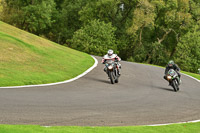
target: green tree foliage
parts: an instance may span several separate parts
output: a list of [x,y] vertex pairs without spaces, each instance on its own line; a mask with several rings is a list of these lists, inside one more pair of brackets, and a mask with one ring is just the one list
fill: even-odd
[[190,6],[189,13],[190,13],[195,21],[196,22],[199,24],[200,24],[200,1],[198,0],[191,0],[190,2],[189,0]]
[[85,2],[81,0],[65,0],[63,4],[62,3],[62,8],[59,22],[57,23],[60,23],[60,29],[59,27],[60,31],[60,36],[62,37],[60,37],[62,42],[65,43],[66,40],[72,38],[73,35],[75,31],[76,31],[81,28],[82,25],[80,20],[79,19],[80,17],[78,13],[81,8],[84,4]]
[[119,7],[120,1],[121,0],[99,0],[99,1],[87,3],[87,5],[79,12],[80,16],[80,20],[85,23],[87,23],[92,20],[97,19],[98,19],[107,23],[110,22],[115,22],[117,18],[115,17],[120,17],[117,15],[119,11],[118,5]]
[[33,33],[36,33],[38,36],[41,32],[42,33],[49,27],[51,27],[52,22],[53,24],[52,15],[55,9],[55,4],[53,0],[44,0],[41,2],[36,2],[27,6],[22,9],[24,14],[23,19],[22,26],[23,24],[23,29],[24,29]]
[[177,45],[180,41],[180,37],[185,35],[187,33],[194,23],[191,15],[189,12],[190,8],[189,0],[151,0],[153,1],[147,0],[139,0],[136,7],[133,12],[133,20],[132,24],[128,30],[128,33],[134,35],[135,40],[132,45],[133,45],[133,60],[140,62],[144,62],[162,65],[166,62],[171,58],[173,58],[174,54],[177,50]]
[[[119,55],[122,59],[155,64],[164,66],[171,59],[176,60],[181,67],[185,70],[196,72],[197,67],[200,67],[199,60],[199,52],[194,50],[199,50],[200,12],[200,0],[98,0],[94,1],[90,0],[14,0],[0,0],[1,4],[0,9],[0,19],[6,22],[33,33],[44,36],[54,41],[77,49],[92,54],[101,55],[110,48],[113,48]],[[181,59],[187,59],[188,65]],[[188,47],[188,51],[184,49]]]
[[1,20],[3,13],[3,8],[2,1],[0,0],[0,20]]
[[71,41],[70,47],[71,45],[71,47],[84,52],[91,53],[89,54],[101,55],[105,54],[105,51],[109,50],[107,49],[112,49],[116,51],[117,53],[116,41],[114,33],[115,32],[115,28],[112,27],[111,23],[106,24],[105,22],[102,22],[98,20],[92,20],[86,25],[77,31],[75,33]]
[[44,1],[38,0],[7,0],[3,1],[4,10],[3,13],[4,13],[3,20],[7,22],[15,25],[23,29],[36,34],[38,35],[42,34],[50,27],[53,22],[52,18],[53,12],[55,12],[55,6],[54,0],[42,0]]
[[200,33],[199,28],[197,28],[193,31],[191,31],[186,34],[182,37],[181,38],[179,43],[178,44],[177,49],[178,49],[176,53],[174,58],[182,69],[188,71],[197,72],[197,71],[200,66]]

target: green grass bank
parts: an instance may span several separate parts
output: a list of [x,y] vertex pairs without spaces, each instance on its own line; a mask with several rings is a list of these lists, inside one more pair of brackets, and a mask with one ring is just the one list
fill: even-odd
[[200,80],[200,74],[190,73],[191,72],[180,71],[183,73],[191,76],[199,80]]
[[0,132],[3,133],[200,133],[200,124],[199,122],[197,123],[192,123],[176,124],[161,126],[142,126],[114,127],[68,127],[63,126],[53,127],[43,127],[35,125],[0,125]]
[[29,33],[14,27],[0,21],[0,87],[5,86],[15,86],[26,85],[41,84],[52,83],[67,80],[73,78],[82,73],[94,64],[94,60],[90,55],[68,48],[55,43],[45,39]]

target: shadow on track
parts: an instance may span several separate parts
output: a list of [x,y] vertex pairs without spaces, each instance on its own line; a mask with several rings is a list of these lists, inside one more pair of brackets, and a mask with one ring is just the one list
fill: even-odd
[[86,78],[91,80],[100,82],[110,84],[109,78],[108,80],[106,80],[95,78],[88,77]]
[[159,87],[161,86],[157,87],[159,86],[153,86],[153,88],[161,89],[164,90],[169,91],[173,91],[174,92],[173,88],[169,89],[171,88]]

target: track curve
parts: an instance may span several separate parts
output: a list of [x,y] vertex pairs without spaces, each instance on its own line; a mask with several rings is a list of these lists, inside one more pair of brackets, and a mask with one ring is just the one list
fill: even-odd
[[[167,82],[163,80],[164,69],[162,68],[141,64],[126,62],[122,62],[122,75],[118,84],[111,85],[106,75],[103,71],[104,65],[99,64],[95,69],[83,77],[71,83],[49,86],[26,88],[0,88],[0,124],[33,124],[49,126],[59,125],[88,126],[120,126],[143,125],[158,124],[182,122],[200,119],[200,83],[186,76],[182,75],[182,82],[179,92],[174,92]],[[100,61],[100,57],[96,58]]]

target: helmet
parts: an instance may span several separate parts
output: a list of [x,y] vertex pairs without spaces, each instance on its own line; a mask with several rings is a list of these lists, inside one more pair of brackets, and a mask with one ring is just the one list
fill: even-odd
[[114,55],[113,54],[113,50],[109,49],[111,50],[108,50],[107,54],[110,56]]
[[168,66],[172,67],[174,65],[174,61],[172,60],[171,59],[168,63]]

